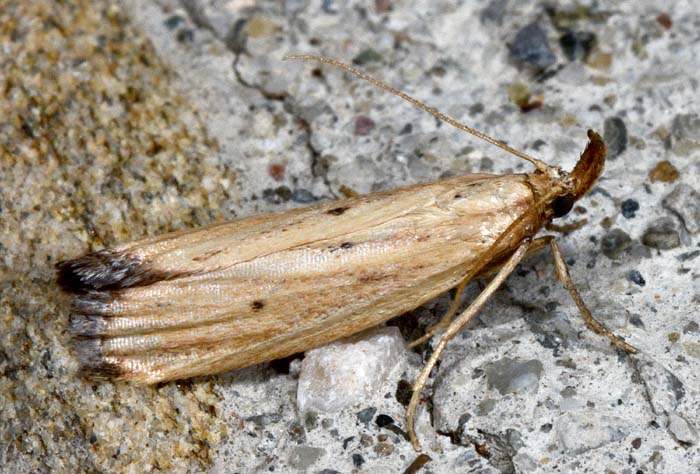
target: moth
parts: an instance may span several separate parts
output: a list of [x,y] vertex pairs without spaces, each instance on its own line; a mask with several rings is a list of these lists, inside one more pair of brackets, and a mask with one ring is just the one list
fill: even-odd
[[[453,304],[443,319],[412,345],[420,344],[444,329],[432,354],[415,383],[407,414],[407,427],[414,446],[420,448],[413,425],[423,386],[449,340],[474,316],[523,258],[548,245],[552,252],[557,275],[568,290],[588,325],[628,353],[636,350],[592,317],[572,282],[560,250],[552,236],[536,237],[539,231],[570,211],[576,201],[589,191],[603,170],[606,146],[599,135],[589,130],[587,145],[571,173],[548,165],[450,118],[410,96],[343,63],[329,58],[303,55],[287,58],[315,60],[334,65],[414,104],[434,116],[533,164],[534,172],[508,175],[470,174],[273,214],[259,215],[132,242],[59,263],[57,281],[64,290],[75,293],[69,327],[83,374],[149,384],[226,371],[288,356],[370,328],[417,307],[453,288],[457,288]],[[470,280],[491,278],[479,296],[460,314],[456,316],[460,294]]]

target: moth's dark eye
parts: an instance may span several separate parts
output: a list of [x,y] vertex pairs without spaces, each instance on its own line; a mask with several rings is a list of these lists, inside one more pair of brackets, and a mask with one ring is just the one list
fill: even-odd
[[567,214],[572,208],[576,200],[575,196],[571,194],[568,194],[556,197],[552,202],[551,207],[555,218],[561,217]]

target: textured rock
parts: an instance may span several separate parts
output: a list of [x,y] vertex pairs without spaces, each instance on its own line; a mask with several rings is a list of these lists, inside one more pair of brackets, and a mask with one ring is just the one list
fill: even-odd
[[666,250],[675,248],[680,246],[681,243],[680,236],[676,228],[676,225],[673,219],[667,217],[665,218],[661,218],[651,223],[644,232],[642,239],[644,245],[661,250]]
[[298,385],[297,402],[299,411],[336,412],[342,409],[371,398],[376,393],[389,373],[405,356],[406,346],[397,328],[390,327],[371,330],[358,336],[332,343],[326,346],[308,351],[302,364]]
[[663,202],[663,206],[677,215],[681,220],[686,229],[693,234],[700,232],[700,194],[690,186],[685,184],[679,184],[673,191],[664,198]]
[[557,420],[555,427],[560,447],[564,452],[575,455],[579,455],[591,450],[622,439],[627,435],[623,429],[624,420],[595,412],[587,411],[578,411],[565,414]]
[[519,62],[542,69],[547,67],[555,63],[556,58],[552,52],[545,32],[544,32],[536,22],[525,26],[518,31],[514,39],[510,50],[511,58]]

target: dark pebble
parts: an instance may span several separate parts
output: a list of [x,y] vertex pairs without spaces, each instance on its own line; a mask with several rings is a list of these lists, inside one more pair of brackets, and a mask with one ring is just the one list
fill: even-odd
[[556,59],[550,48],[546,34],[536,23],[532,23],[525,26],[517,32],[510,49],[510,57],[515,61],[539,68],[544,69],[554,64]]
[[480,20],[482,24],[493,23],[491,24],[501,25],[503,20],[508,0],[491,0],[485,8],[481,12],[480,16]]
[[693,321],[690,322],[684,326],[683,331],[684,334],[696,333],[700,333],[700,326],[697,322]]
[[639,314],[632,314],[630,317],[629,322],[636,327],[640,328],[644,328],[645,326]]
[[630,270],[627,274],[626,276],[628,280],[640,286],[645,286],[646,282],[645,280],[639,271],[635,270]]
[[397,401],[404,406],[408,406],[413,393],[412,384],[408,381],[403,379],[399,380],[395,394]]
[[318,416],[317,414],[313,412],[308,412],[310,413],[307,413],[304,420],[306,429],[310,431],[316,429],[318,425]]
[[552,430],[553,426],[551,423],[545,423],[540,427],[540,431],[544,433],[548,433]]
[[189,43],[193,42],[194,38],[194,30],[190,29],[185,29],[178,31],[176,35],[176,40],[181,43]]
[[686,252],[677,256],[677,260],[682,261],[689,261],[693,260],[699,256],[700,256],[700,250],[693,250],[695,251]]
[[639,449],[641,446],[642,442],[641,438],[634,438],[636,439],[632,440],[631,444],[634,449]]
[[568,30],[560,36],[559,42],[563,52],[569,61],[581,60],[585,60],[588,56],[596,43],[596,37],[594,33],[583,31],[575,31]]
[[311,192],[307,190],[302,188],[303,189],[297,189],[292,193],[291,200],[295,202],[304,204],[311,203],[317,201],[317,199]]
[[393,418],[388,415],[384,414],[381,414],[376,417],[375,423],[380,427],[384,427],[395,424]]
[[264,414],[251,416],[244,420],[254,424],[259,427],[264,427],[268,425],[278,423],[282,419],[282,415],[275,413]]
[[616,259],[627,249],[631,246],[632,242],[631,237],[627,233],[620,229],[616,228],[611,230],[601,238],[601,252],[607,257],[611,259]]
[[369,407],[364,409],[357,413],[358,420],[366,425],[368,425],[374,417],[374,416],[376,412],[377,411],[375,407]]
[[356,467],[360,467],[366,462],[361,454],[356,453],[352,455],[352,461],[354,466]]
[[623,201],[621,205],[621,210],[624,217],[628,219],[636,217],[636,211],[638,211],[640,207],[638,202],[634,199],[628,199]]
[[342,445],[343,445],[343,449],[346,450],[350,444],[355,438],[354,436],[351,436],[344,439]]
[[607,156],[609,160],[614,160],[626,150],[628,139],[627,130],[625,124],[621,118],[617,117],[610,117],[604,121],[604,132],[603,137],[607,147]]
[[364,116],[359,116],[356,118],[355,125],[354,134],[357,136],[367,136],[375,127],[375,122],[368,117]]
[[170,15],[164,22],[164,24],[169,30],[173,30],[177,28],[183,21],[183,17],[179,15]]
[[681,243],[679,234],[676,228],[675,222],[671,218],[665,217],[666,218],[661,218],[651,223],[644,232],[641,239],[643,244],[649,247],[661,250],[665,250],[678,247]]
[[284,185],[278,187],[274,189],[268,188],[264,189],[262,194],[263,198],[268,202],[275,204],[286,202],[290,200],[293,194],[290,188]]
[[353,63],[357,65],[364,65],[371,62],[381,62],[383,58],[377,51],[371,48],[367,48],[359,53],[353,60]]

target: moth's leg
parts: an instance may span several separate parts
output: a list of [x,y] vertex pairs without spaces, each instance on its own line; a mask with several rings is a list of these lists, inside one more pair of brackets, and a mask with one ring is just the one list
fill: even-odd
[[554,238],[550,236],[541,238],[548,240],[552,253],[555,270],[558,278],[565,286],[578,308],[587,325],[597,333],[606,337],[616,346],[624,350],[629,353],[633,354],[639,352],[636,348],[625,342],[612,333],[608,328],[594,318],[586,306],[571,279],[569,271],[559,247]]
[[342,194],[343,194],[345,198],[356,198],[361,196],[361,194],[348,187],[342,184],[339,190]]
[[449,325],[459,306],[460,299],[464,289],[471,279],[472,278],[464,278],[456,288],[456,292],[450,308],[440,321],[429,328],[424,335],[410,343],[409,346],[414,347],[423,343],[429,339],[435,334]]
[[[440,331],[449,325],[459,306],[459,302],[464,289],[468,283],[472,280],[472,275],[468,274],[457,286],[455,295],[451,306],[447,312],[439,322],[429,328],[424,335],[410,343],[409,346],[414,347],[423,343]],[[524,259],[528,257],[532,254],[549,245],[547,237],[539,238],[531,242]],[[491,276],[497,274],[501,267],[498,266],[479,274],[479,277]]]
[[524,241],[502,266],[496,275],[466,310],[459,315],[447,328],[442,335],[429,360],[424,366],[413,387],[413,394],[407,409],[407,427],[412,444],[416,450],[420,451],[420,445],[415,432],[414,425],[415,413],[424,387],[434,366],[448,343],[478,312],[524,257],[530,245],[529,239]]
[[576,230],[584,226],[589,221],[586,219],[581,219],[570,224],[564,225],[560,225],[554,224],[550,222],[545,225],[545,229],[550,230],[548,231],[558,232],[562,233],[569,232]]

